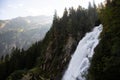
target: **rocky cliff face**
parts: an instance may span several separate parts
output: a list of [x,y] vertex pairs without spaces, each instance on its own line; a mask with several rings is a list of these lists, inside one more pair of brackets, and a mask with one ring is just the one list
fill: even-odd
[[[37,62],[37,67],[34,67],[33,69],[27,72],[26,76],[24,76],[22,80],[24,80],[24,77],[25,79],[28,74],[30,76],[25,80],[31,80],[29,79],[36,78],[42,80],[52,79],[55,80],[61,80],[62,77],[64,73],[67,68],[69,62],[71,58],[71,56],[74,52],[78,44],[79,40],[83,37],[85,33],[81,33],[81,35],[79,35],[78,33],[77,38],[71,36],[71,35],[65,37],[67,38],[63,38],[60,36],[51,40],[47,42],[44,42],[47,44],[43,44],[44,50],[41,51],[41,54],[37,61],[38,63]],[[37,68],[38,71],[36,73],[35,69]],[[44,46],[45,45],[47,46]]]

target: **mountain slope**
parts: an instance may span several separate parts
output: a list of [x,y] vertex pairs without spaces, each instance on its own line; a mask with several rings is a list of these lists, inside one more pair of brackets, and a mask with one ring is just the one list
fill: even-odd
[[1,24],[0,27],[0,40],[1,38],[0,42],[1,46],[0,44],[0,56],[3,55],[8,54],[6,53],[10,53],[12,48],[15,47],[22,49],[22,48],[24,49],[28,49],[28,47],[37,41],[42,40],[44,37],[46,33],[50,28],[52,20],[52,18],[51,17],[41,16],[31,17],[33,16],[30,16],[26,17],[21,17],[15,18],[11,20],[6,20],[2,21],[1,19],[0,24]]
[[[64,12],[63,17],[59,19],[56,14],[55,14],[52,27],[48,33],[43,41],[43,46],[41,54],[39,58],[40,63],[39,61],[37,64],[40,65],[41,72],[45,72],[45,71],[48,73],[42,73],[43,76],[41,77],[49,78],[53,79],[60,80],[60,77],[61,79],[63,73],[66,68],[68,63],[71,58],[71,56],[74,51],[75,50],[78,43],[80,39],[84,36],[86,32],[90,31],[92,29],[95,22],[89,23],[89,19],[90,20],[88,15],[87,12],[86,13],[84,9],[80,9],[79,7],[78,11],[76,11],[72,8],[71,7],[70,13],[68,16],[66,9]],[[80,15],[79,12],[79,8],[80,10]],[[86,19],[87,17],[88,19],[88,20]],[[88,23],[86,23],[87,21]]]

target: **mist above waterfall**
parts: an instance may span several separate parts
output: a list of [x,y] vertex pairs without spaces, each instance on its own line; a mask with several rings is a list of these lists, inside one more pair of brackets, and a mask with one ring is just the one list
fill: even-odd
[[87,71],[90,65],[90,58],[92,58],[94,52],[94,48],[96,47],[99,42],[99,36],[102,31],[102,25],[98,25],[100,26],[96,26],[93,30],[93,31],[86,34],[85,37],[84,36],[82,40],[80,40],[80,41],[77,47],[77,48],[72,56],[71,60],[69,64],[68,68],[65,73],[62,80],[85,80],[85,76],[87,73]]

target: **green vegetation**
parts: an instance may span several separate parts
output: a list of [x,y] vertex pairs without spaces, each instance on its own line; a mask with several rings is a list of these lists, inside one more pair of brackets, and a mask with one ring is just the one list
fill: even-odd
[[[6,55],[3,59],[3,57],[1,57],[0,66],[0,80],[5,80],[11,73],[10,80],[11,80],[11,75],[12,76],[17,76],[17,74],[19,74],[33,67],[34,66],[36,61],[36,57],[40,55],[39,51],[40,52],[41,51],[40,46],[41,46],[41,42],[37,43],[36,43],[31,46],[27,51],[16,49],[18,48],[14,49],[13,49],[12,53],[10,55]],[[13,79],[12,80],[17,80],[15,79],[17,78]],[[19,71],[15,71],[18,70],[19,70]],[[20,70],[25,70],[23,71]]]
[[95,53],[93,57],[89,71],[88,78],[90,80],[119,80],[120,78],[120,0],[112,0],[112,2],[109,1],[111,0],[107,0],[107,3],[105,7],[102,7],[99,14],[100,14],[100,18],[104,28],[103,27],[103,31],[101,35],[101,40],[99,44],[95,50]]
[[27,78],[27,80],[50,80],[54,79],[59,80],[60,80],[66,68],[71,57],[71,55],[74,51],[80,39],[84,36],[86,32],[90,31],[94,26],[95,25],[95,21],[97,21],[97,16],[95,4],[93,8],[90,4],[89,9],[85,9],[79,6],[76,11],[74,8],[70,8],[69,10],[65,9],[65,10],[62,17],[60,19],[57,15],[57,13],[56,11],[53,19],[53,23],[51,28],[47,33],[43,41],[40,41],[34,44],[27,50],[26,51],[18,49],[13,49],[12,53],[9,55],[4,56],[6,57],[1,57],[0,66],[0,80],[12,80],[23,79],[23,80]]

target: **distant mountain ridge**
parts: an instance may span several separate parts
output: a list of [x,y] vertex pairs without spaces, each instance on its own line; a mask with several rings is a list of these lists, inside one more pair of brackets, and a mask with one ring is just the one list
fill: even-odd
[[29,16],[27,17],[19,17],[9,20],[0,20],[0,57],[3,53],[4,54],[10,53],[12,48],[15,47],[27,49],[31,44],[35,43],[35,42],[43,39],[46,33],[49,29],[51,25],[52,21],[52,17],[50,16]]

